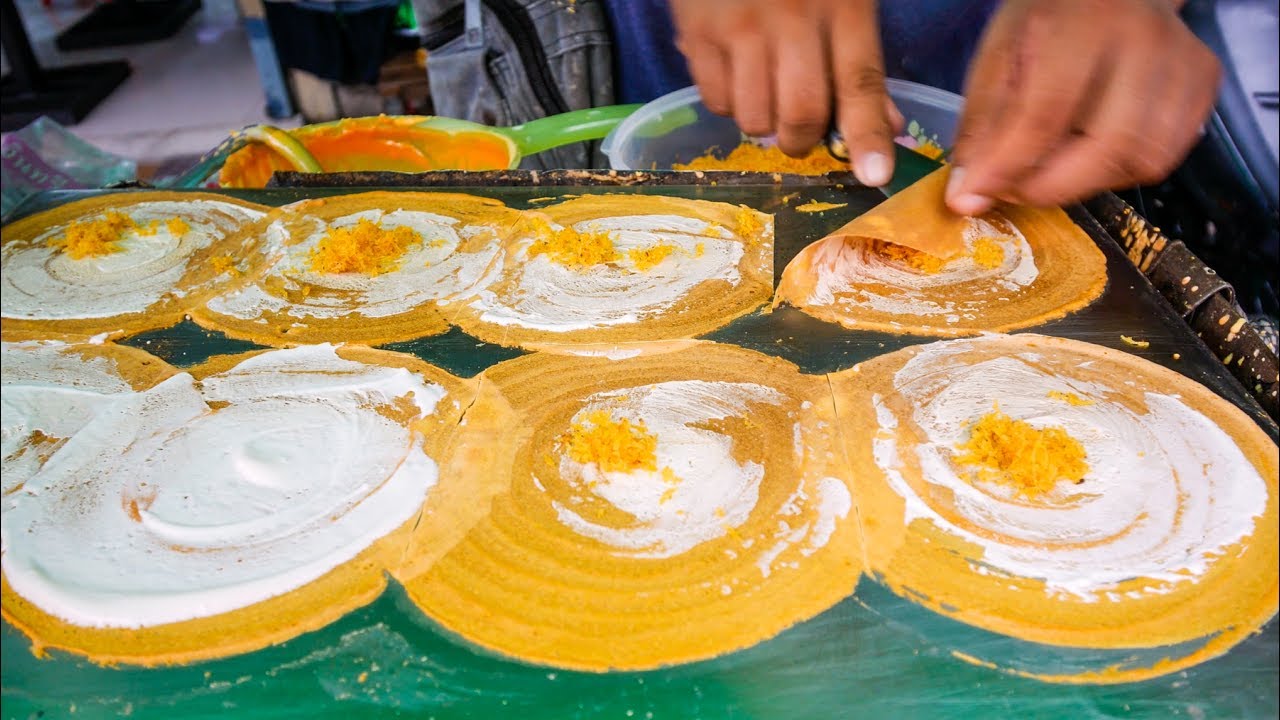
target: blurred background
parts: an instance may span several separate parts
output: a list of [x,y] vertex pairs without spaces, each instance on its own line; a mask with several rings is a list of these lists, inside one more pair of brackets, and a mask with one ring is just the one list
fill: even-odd
[[[181,171],[235,130],[261,122],[288,128],[302,123],[381,113],[429,113],[429,96],[419,37],[409,1],[282,3],[257,0],[129,0],[3,0],[14,4],[41,70],[125,60],[130,74],[78,122],[47,112],[96,148],[136,162],[142,179]],[[5,131],[17,130],[32,119],[9,104],[8,89],[15,80],[6,34],[4,69],[6,76]],[[102,9],[130,6],[112,15]]]

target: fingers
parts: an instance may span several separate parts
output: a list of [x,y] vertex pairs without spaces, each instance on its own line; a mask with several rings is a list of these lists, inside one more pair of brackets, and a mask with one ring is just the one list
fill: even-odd
[[773,85],[770,81],[771,75],[770,49],[767,40],[762,34],[751,32],[739,36],[729,51],[732,77],[733,115],[743,133],[754,136],[771,136],[774,131]]
[[1090,90],[1096,87],[1094,80],[1106,74],[1105,68],[1110,59],[1108,48],[1101,45],[1103,35],[1080,32],[1071,33],[1078,41],[1069,44],[1052,41],[1051,34],[1071,31],[1070,24],[1088,22],[1079,15],[1064,17],[1050,5],[1041,5],[1043,12],[1028,12],[1013,43],[1012,58],[1003,58],[1007,76],[1006,83],[995,99],[999,107],[989,104],[976,110],[983,114],[976,131],[984,137],[999,140],[980,144],[980,152],[965,157],[963,178],[966,192],[979,197],[1001,197],[1038,169],[1041,163],[1070,139],[1073,127],[1086,105]]
[[1137,0],[1109,0],[1101,17],[1084,12],[1085,4],[1067,0],[1042,0],[1034,4],[1010,0],[994,19],[969,75],[966,104],[953,154],[954,167],[947,191],[947,204],[957,213],[978,214],[989,210],[995,198],[1038,205],[1062,205],[1107,189],[1157,182],[1173,170],[1192,146],[1216,95],[1219,63],[1169,8]]
[[890,124],[891,131],[895,137],[903,133],[906,127],[906,120],[904,116],[898,108],[892,98],[886,94],[885,99],[885,112]]
[[1003,85],[1007,80],[1004,69],[999,63],[988,62],[986,67],[970,74],[970,86],[976,88],[968,93],[951,155],[953,165],[945,192],[946,202],[952,211],[966,215],[979,215],[986,212],[995,204],[991,197],[974,192],[966,181],[967,166],[976,159],[982,157],[986,140],[994,136],[993,128],[1000,109],[1005,103],[1005,97],[1012,91]]
[[1160,92],[1158,85],[1148,74],[1145,63],[1131,55],[1119,58],[1120,65],[1111,70],[1091,114],[1081,120],[1080,131],[1064,141],[1037,171],[1026,178],[1016,192],[1017,199],[1034,205],[1062,204],[1107,188],[1128,184],[1139,177],[1150,177],[1159,170],[1143,135],[1149,110],[1163,109],[1151,91]]
[[728,60],[719,46],[708,44],[698,44],[688,48],[680,47],[686,56],[692,79],[697,86],[703,103],[710,111],[719,115],[729,116],[733,114],[733,99]]
[[1017,86],[1017,69],[1014,56],[1021,17],[1006,11],[997,15],[988,26],[967,74],[965,86],[965,104],[960,117],[951,157],[953,165],[946,191],[946,202],[954,212],[969,215],[983,214],[995,204],[993,198],[973,192],[966,181],[967,166],[976,159],[982,157],[995,133],[994,129],[1003,110]]
[[831,116],[830,83],[830,66],[827,59],[827,45],[819,18],[808,12],[801,10],[783,14],[779,19],[779,39],[775,47],[776,61],[774,81],[777,119],[776,127],[778,147],[785,153],[795,156],[803,156],[819,143],[826,133]]
[[[671,8],[679,33],[678,45],[687,58],[691,74],[708,109],[719,114],[731,115],[745,134],[757,136],[777,135],[778,148],[791,155],[804,155],[824,137],[833,114],[833,93],[841,93],[842,129],[854,156],[855,171],[866,184],[885,184],[892,175],[891,137],[905,122],[885,93],[874,0],[671,0]],[[833,28],[839,28],[839,43],[831,42]],[[839,61],[843,75],[834,72]]]
[[847,0],[833,5],[831,28],[835,29],[831,45],[831,65],[834,84],[837,122],[849,151],[855,174],[864,185],[881,186],[888,183],[893,173],[892,130],[874,2],[867,0]]
[[[1138,51],[1121,58],[1102,96],[1083,128],[1083,133],[1071,139],[1038,170],[1021,181],[1015,196],[1019,201],[1035,205],[1059,205],[1080,200],[1104,190],[1159,182],[1175,169],[1198,138],[1200,130],[1198,119],[1207,115],[1216,94],[1218,64],[1206,48],[1206,56],[1190,63],[1152,64],[1148,60],[1168,36],[1152,32],[1143,43],[1140,38],[1135,41]],[[1182,53],[1194,53],[1198,49],[1195,44],[1187,44]]]
[[965,103],[960,116],[951,155],[956,165],[979,155],[978,146],[990,136],[990,132],[1015,85],[1013,50],[1016,43],[1017,19],[1003,13],[993,18],[984,34],[967,73],[965,85]]
[[698,89],[703,103],[711,112],[726,116],[732,116],[734,98],[730,60],[724,41],[722,21],[728,7],[727,3],[702,0],[669,0],[669,7],[676,32],[675,44],[685,57],[691,77]]

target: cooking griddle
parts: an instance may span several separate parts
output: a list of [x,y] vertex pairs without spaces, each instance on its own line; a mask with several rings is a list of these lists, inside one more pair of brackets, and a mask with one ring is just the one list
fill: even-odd
[[[1280,669],[1280,637],[1274,617],[1263,630],[1215,660],[1150,681],[1112,686],[1048,684],[959,659],[961,655],[1016,670],[1058,675],[1109,666],[1143,666],[1192,648],[1127,651],[1059,648],[1020,641],[965,625],[899,598],[865,575],[853,597],[757,646],[711,660],[651,671],[595,674],[528,665],[479,649],[436,625],[413,605],[393,580],[382,597],[325,628],[247,655],[171,668],[101,667],[60,651],[37,660],[24,636],[6,623],[3,628],[2,710],[5,718],[129,716],[133,718],[416,717],[453,718],[808,718],[1139,717],[1274,717],[1280,707],[1275,679]],[[341,182],[348,187],[282,187],[225,193],[269,206],[374,188],[454,190],[496,198],[516,208],[545,206],[538,199],[593,193],[659,194],[744,204],[775,215],[775,281],[798,250],[883,200],[880,193],[847,180],[744,173],[536,173],[504,172],[418,176],[366,174],[305,178],[296,185]],[[1135,265],[1110,233],[1082,206],[1069,214],[1097,242],[1107,257],[1109,284],[1102,298],[1078,313],[1025,331],[1084,340],[1141,356],[1202,383],[1249,414],[1274,440],[1277,425]],[[783,307],[750,314],[704,337],[788,359],[807,373],[827,373],[931,338],[847,330]],[[442,335],[387,345],[467,378],[522,351],[484,343],[455,328]],[[183,369],[216,354],[241,352],[258,347],[188,323],[123,339]],[[104,191],[62,191],[34,196],[16,217]],[[793,208],[810,200],[848,204],[823,213],[799,213]],[[1150,343],[1141,349],[1123,342],[1121,335]]]

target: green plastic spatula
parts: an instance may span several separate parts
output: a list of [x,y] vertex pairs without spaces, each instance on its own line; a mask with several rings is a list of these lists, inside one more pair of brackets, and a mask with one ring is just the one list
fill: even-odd
[[[420,171],[451,169],[504,169],[517,167],[525,156],[572,143],[602,138],[625,118],[641,106],[633,104],[578,110],[507,127],[492,127],[460,119],[431,116],[414,116],[354,118],[304,126],[291,131],[265,125],[253,126],[234,133],[200,159],[191,169],[169,183],[170,187],[191,188],[202,186],[236,152],[256,144],[268,152],[272,168],[309,172],[371,171],[383,170]],[[468,166],[466,142],[472,142],[472,149],[488,153],[478,167]],[[344,135],[361,140],[342,147]]]
[[517,125],[505,127],[492,127],[469,121],[442,117],[428,117],[416,124],[418,128],[440,130],[452,133],[476,132],[501,136],[511,143],[512,149],[509,167],[515,168],[524,157],[573,143],[602,139],[619,123],[639,108],[642,104],[628,104],[581,109],[537,119]]

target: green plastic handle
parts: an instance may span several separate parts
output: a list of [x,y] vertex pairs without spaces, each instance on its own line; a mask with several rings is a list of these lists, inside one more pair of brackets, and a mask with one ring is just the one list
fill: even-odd
[[542,118],[506,128],[498,128],[494,130],[505,135],[515,143],[522,155],[531,155],[553,148],[578,142],[603,138],[624,119],[639,108],[641,104],[628,104],[578,110]]

